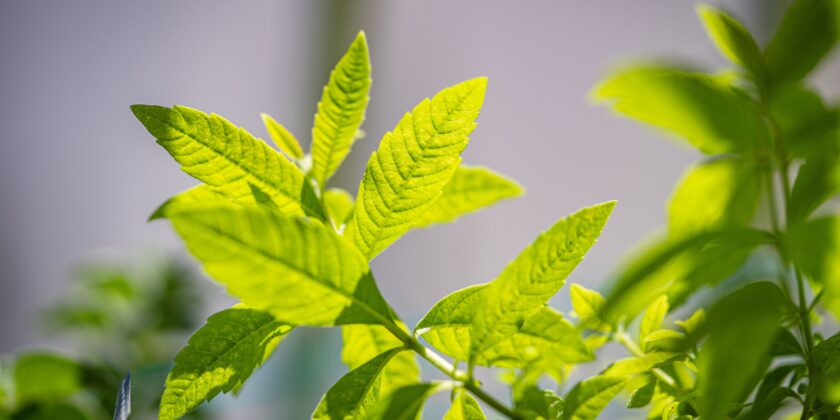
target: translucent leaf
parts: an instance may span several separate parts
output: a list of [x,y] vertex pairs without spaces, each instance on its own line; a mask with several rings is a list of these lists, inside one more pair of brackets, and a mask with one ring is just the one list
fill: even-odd
[[469,393],[462,389],[456,389],[449,409],[444,416],[442,420],[484,420],[486,417],[478,403]]
[[292,327],[277,320],[268,313],[242,306],[237,306],[217,313],[208,318],[207,323],[192,335],[187,346],[179,352],[175,359],[175,365],[166,379],[166,387],[161,398],[159,419],[175,419],[183,416],[197,407],[205,401],[209,401],[221,392],[227,393],[243,384],[255,369],[266,360]]
[[347,241],[319,222],[284,216],[272,211],[255,208],[218,207],[214,209],[181,212],[169,218],[189,250],[201,263],[210,276],[226,286],[228,291],[249,306],[270,312],[279,319],[293,325],[327,326],[351,324],[392,324],[390,310],[378,290],[365,258]]
[[769,364],[768,352],[784,313],[785,303],[779,288],[770,282],[752,283],[724,297],[709,310],[707,318],[708,336],[698,354],[698,365],[700,372],[701,412],[705,418],[724,418],[731,405],[740,403],[750,394]]
[[835,318],[840,319],[840,282],[836,281],[840,276],[840,216],[828,216],[808,221],[803,224],[792,226],[783,238],[782,243],[787,253],[804,274],[810,278],[815,286],[821,287],[823,295],[820,303],[833,314]]
[[57,402],[81,390],[82,386],[82,370],[78,363],[72,360],[56,354],[44,353],[25,353],[18,357],[14,366],[14,382],[16,399],[20,405],[30,402]]
[[654,301],[646,310],[642,318],[640,325],[639,341],[644,342],[646,337],[652,332],[659,329],[669,309],[669,305],[667,295],[663,295]]
[[394,357],[405,350],[404,348],[394,348],[376,356],[364,363],[352,369],[335,383],[324,396],[317,407],[312,417],[314,419],[330,419],[367,418],[370,414],[370,410],[374,408],[381,396],[387,393],[382,386],[384,369]]
[[345,190],[338,188],[330,188],[324,192],[324,202],[328,213],[334,224],[338,227],[340,227],[346,223],[353,210],[354,200],[352,196]]
[[272,148],[243,129],[235,126],[218,115],[209,115],[196,110],[180,106],[170,108],[148,105],[134,105],[130,108],[147,129],[181,166],[185,172],[211,186],[213,190],[235,201],[255,203],[249,183],[255,185],[272,197],[281,212],[293,215],[308,213],[317,213],[317,209],[307,208],[312,204],[303,199],[304,177],[301,171]]
[[403,117],[395,129],[384,136],[377,151],[371,156],[358,192],[354,216],[345,233],[370,260],[409,230],[441,195],[444,188],[449,182],[460,162],[460,155],[468,143],[468,136],[476,125],[475,121],[483,102],[487,82],[485,78],[476,78],[445,89],[432,98],[423,101]]
[[583,209],[557,222],[520,253],[482,293],[481,302],[472,323],[471,336],[470,362],[474,362],[485,351],[516,333],[524,320],[542,308],[546,303],[563,285],[568,276],[595,242],[614,207],[616,202],[608,202]]
[[213,188],[205,184],[200,184],[176,195],[167,200],[157,208],[149,218],[149,220],[154,220],[164,218],[181,212],[211,209],[226,205],[233,206],[237,204],[220,193],[215,192]]
[[565,401],[553,391],[540,389],[538,386],[533,385],[526,388],[516,399],[516,411],[522,413],[528,419],[541,420],[552,420],[559,419],[562,412]]
[[764,72],[762,53],[756,42],[746,28],[736,19],[720,10],[714,8],[710,6],[701,4],[698,8],[698,13],[705,27],[707,34],[726,58],[749,71],[754,76],[762,77]]
[[424,404],[427,398],[434,394],[445,390],[451,388],[451,384],[440,382],[432,382],[409,385],[399,388],[382,399],[377,405],[374,411],[368,418],[371,420],[412,420],[419,419]]
[[638,357],[632,357],[618,360],[605,370],[604,374],[611,376],[624,376],[637,375],[648,372],[653,369],[670,363],[685,357],[677,353],[655,352]]
[[627,381],[627,378],[618,376],[605,376],[601,375],[585,379],[574,386],[567,396],[563,416],[563,420],[588,420],[595,419],[606,406],[623,388]]
[[[352,371],[374,357],[391,349],[405,345],[385,328],[377,325],[349,325],[342,328],[343,335],[342,360]],[[395,355],[380,373],[382,394],[386,394],[393,389],[401,386],[419,382],[420,376],[420,371],[413,352],[404,352]],[[404,326],[400,321],[399,326],[405,330]]]
[[417,227],[424,227],[434,224],[452,222],[464,215],[474,212],[503,200],[519,196],[523,193],[523,189],[513,181],[482,167],[469,167],[461,164],[455,172],[451,180],[445,187],[441,196],[423,215],[415,225]]
[[313,161],[312,174],[321,186],[335,173],[349,152],[364,118],[371,84],[371,72],[367,42],[363,32],[359,32],[347,51],[332,71],[319,103],[312,131],[312,155]]
[[642,66],[623,70],[608,78],[595,91],[596,99],[610,102],[616,111],[629,117],[664,129],[686,139],[690,144],[707,154],[716,154],[749,151],[767,143],[767,135],[762,116],[745,93],[717,78],[705,74],[688,72],[668,67]]
[[280,150],[292,159],[301,159],[304,155],[301,147],[296,137],[287,129],[268,114],[262,113],[261,116],[266,129],[271,138]]
[[[592,360],[593,355],[580,336],[579,331],[558,312],[548,307],[541,307],[519,325],[515,333],[497,341],[474,359],[474,363],[479,365],[503,367],[523,367],[537,364],[546,368],[554,369],[565,364],[582,362]],[[470,345],[470,328],[477,309],[482,303],[481,292],[487,285],[477,285],[460,290],[439,301],[420,322],[417,327],[417,333],[440,351],[458,360],[468,360]]]
[[683,177],[670,200],[668,211],[668,234],[676,237],[696,233],[703,230],[740,227],[748,227],[753,220],[762,191],[762,174],[756,164],[738,156],[728,156],[710,160],[694,166]]
[[570,287],[571,304],[575,314],[580,320],[581,325],[603,331],[609,331],[612,327],[599,318],[605,302],[604,297],[596,291],[588,289],[578,284],[572,284]]
[[487,285],[474,285],[454,292],[437,302],[416,326],[416,333],[420,335],[434,347],[440,351],[458,360],[465,360],[469,359],[470,341],[470,328],[481,298],[480,293]]
[[840,0],[796,0],[787,10],[781,23],[766,49],[765,57],[766,65],[771,82],[778,84],[796,81],[805,77],[823,58],[832,48],[840,37]]

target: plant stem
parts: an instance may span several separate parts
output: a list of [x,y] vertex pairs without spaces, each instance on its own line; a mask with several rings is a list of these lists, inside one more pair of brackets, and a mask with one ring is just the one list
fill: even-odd
[[454,380],[460,382],[462,387],[500,413],[511,419],[522,419],[522,416],[511,409],[481,388],[471,375],[457,368],[447,360],[433,350],[425,346],[416,338],[401,329],[394,324],[392,328],[385,327],[404,343],[407,348],[415,352],[441,371]]
[[[635,344],[630,336],[625,331],[619,331],[614,334],[616,340],[627,348],[634,356],[639,357],[645,356],[645,352]],[[651,371],[657,378],[675,389],[679,390],[680,388],[673,378],[659,368],[653,368]]]

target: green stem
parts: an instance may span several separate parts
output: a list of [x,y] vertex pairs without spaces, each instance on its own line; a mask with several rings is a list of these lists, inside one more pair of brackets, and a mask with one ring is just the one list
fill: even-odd
[[392,323],[392,329],[387,325],[388,330],[404,343],[407,348],[415,352],[452,379],[461,383],[462,387],[500,413],[511,419],[523,419],[520,415],[483,390],[473,378],[468,373],[458,369],[451,363],[433,350],[425,346],[417,339],[398,327],[397,325]]

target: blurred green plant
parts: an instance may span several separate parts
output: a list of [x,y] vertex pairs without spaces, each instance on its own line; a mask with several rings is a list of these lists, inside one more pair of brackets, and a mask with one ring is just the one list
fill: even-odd
[[[486,169],[463,166],[460,158],[484,100],[485,78],[464,81],[418,103],[382,140],[370,158],[356,195],[326,185],[359,137],[371,85],[368,47],[361,32],[330,75],[315,117],[310,153],[306,154],[295,136],[269,115],[262,118],[279,151],[221,117],[180,106],[133,105],[131,111],[186,172],[203,183],[164,202],[151,218],[167,218],[207,273],[242,303],[211,316],[178,355],[161,398],[159,418],[177,419],[219,394],[238,390],[289,334],[299,327],[342,327],[342,359],[350,370],[326,391],[312,418],[418,418],[428,396],[449,390],[451,403],[446,419],[482,419],[484,405],[511,419],[594,419],[621,391],[630,390],[628,408],[649,407],[649,418],[678,419],[767,418],[792,400],[802,404],[801,418],[831,418],[838,408],[837,337],[824,340],[812,328],[823,308],[838,316],[840,298],[831,281],[837,263],[835,216],[813,218],[811,214],[838,191],[838,108],[829,106],[802,81],[840,38],[840,1],[796,0],[769,46],[762,51],[741,24],[721,11],[703,5],[698,11],[715,44],[737,66],[724,74],[710,74],[662,64],[635,66],[616,73],[598,87],[594,95],[625,115],[670,131],[711,157],[692,168],[671,197],[668,233],[639,254],[623,269],[607,297],[576,284],[570,288],[574,313],[565,316],[547,305],[598,237],[614,207],[613,201],[585,208],[559,221],[535,239],[492,281],[459,290],[437,302],[411,332],[380,293],[368,263],[410,230],[447,222],[523,192],[513,181]],[[562,393],[545,384],[565,384],[574,366],[595,360],[597,351],[612,340],[631,354]],[[495,367],[511,389],[510,402],[491,395],[475,376],[475,367]],[[764,278],[739,273],[758,249],[775,251],[775,268]],[[669,313],[718,283],[706,305],[670,326]],[[421,380],[417,355],[449,378],[444,381]]]
[[[793,404],[801,405],[800,419],[825,419],[838,417],[840,380],[834,372],[839,354],[833,345],[840,336],[825,339],[813,330],[823,311],[840,317],[840,290],[835,267],[840,267],[838,216],[821,206],[840,191],[840,107],[828,104],[807,82],[807,78],[840,39],[840,2],[833,0],[796,0],[791,4],[769,44],[761,48],[744,26],[731,15],[709,6],[699,6],[698,15],[714,45],[734,66],[716,74],[663,63],[626,66],[603,81],[593,92],[594,99],[610,104],[617,113],[662,129],[709,156],[688,170],[668,202],[668,231],[636,255],[619,274],[606,300],[590,291],[572,292],[577,312],[593,319],[587,327],[593,337],[620,342],[633,356],[576,385],[579,395],[595,395],[580,418],[592,417],[623,389],[631,391],[628,408],[650,407],[648,418],[765,419]],[[660,328],[666,315],[690,299],[707,306],[673,328]],[[755,270],[751,264],[758,255],[768,261],[772,269]],[[632,320],[644,310],[635,336],[628,334]],[[578,307],[595,300],[599,310]]]
[[60,300],[45,310],[42,317],[46,332],[62,341],[72,351],[39,349],[23,351],[0,360],[0,419],[104,419],[112,417],[123,376],[130,371],[134,372],[133,412],[142,418],[157,410],[161,385],[172,359],[184,337],[195,328],[201,297],[196,291],[190,271],[174,259],[146,259],[140,264],[91,262],[80,266],[75,272],[73,286]]

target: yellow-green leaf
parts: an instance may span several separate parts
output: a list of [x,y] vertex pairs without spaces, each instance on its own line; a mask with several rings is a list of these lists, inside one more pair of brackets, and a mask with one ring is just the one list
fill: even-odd
[[226,206],[215,208],[181,212],[168,217],[190,251],[201,263],[210,276],[226,286],[229,292],[251,307],[268,311],[284,322],[294,325],[326,326],[350,324],[391,324],[391,312],[377,288],[365,258],[347,241],[319,222],[285,216],[274,211],[258,208]]
[[449,410],[444,414],[443,420],[485,420],[486,417],[475,399],[463,389],[459,388],[454,393]]
[[563,420],[588,420],[595,419],[612,399],[622,390],[628,379],[622,376],[596,376],[584,380],[575,385],[567,396],[563,416]]
[[752,75],[760,78],[764,74],[762,53],[749,31],[736,19],[720,10],[701,3],[697,10],[708,35],[724,56],[734,63],[749,71]]
[[669,305],[667,295],[663,295],[654,301],[646,310],[642,318],[640,325],[639,341],[644,343],[646,337],[652,332],[659,329],[669,309]]
[[460,155],[468,143],[468,136],[476,125],[475,121],[483,102],[486,85],[486,78],[476,78],[445,89],[432,98],[423,101],[403,117],[395,129],[384,136],[377,151],[371,156],[358,192],[354,216],[345,233],[368,259],[372,259],[409,230],[441,195],[444,188],[450,181],[461,160]]
[[296,137],[291,132],[269,115],[262,112],[261,117],[266,129],[271,138],[277,147],[289,157],[293,159],[300,159],[304,155],[301,147]]
[[472,323],[471,336],[470,362],[474,362],[483,352],[517,332],[523,321],[536,312],[562,287],[567,277],[582,260],[587,251],[594,245],[616,203],[608,202],[583,209],[557,222],[548,230],[544,232],[530,245],[524,249],[482,293],[481,302]]
[[[404,346],[404,344],[385,328],[377,325],[347,325],[342,328],[342,338],[343,345],[341,355],[342,360],[351,370],[355,369],[381,353],[391,349]],[[420,378],[420,370],[413,352],[404,352],[396,355],[383,367],[380,374],[381,380],[381,389],[383,395],[398,387],[419,382]],[[397,324],[405,330],[404,326],[401,322]]]
[[340,227],[345,224],[352,213],[354,204],[354,198],[346,191],[339,188],[330,188],[324,192],[323,198],[326,209],[331,219],[336,227]]
[[451,384],[446,382],[432,382],[409,385],[399,388],[383,398],[376,406],[372,413],[368,418],[370,420],[416,420],[420,418],[423,406],[428,397],[434,394],[445,390],[451,388]]
[[319,103],[312,131],[312,154],[313,160],[312,175],[322,187],[339,167],[349,152],[364,118],[371,84],[371,72],[367,42],[363,31],[359,33],[331,73],[328,83],[324,87],[322,97]]
[[423,215],[415,225],[417,227],[424,227],[435,224],[452,222],[464,215],[474,212],[503,200],[517,197],[523,193],[523,189],[513,181],[486,168],[460,165],[454,174],[450,182],[445,187],[441,196]]
[[245,130],[237,127],[218,115],[209,115],[196,110],[180,106],[170,108],[148,105],[134,105],[130,108],[147,129],[181,166],[185,172],[211,186],[213,190],[235,201],[254,204],[254,197],[249,184],[255,185],[270,196],[280,211],[292,215],[302,215],[306,213],[317,213],[317,209],[306,208],[311,204],[302,195],[304,176],[298,168],[261,140],[255,138]]

